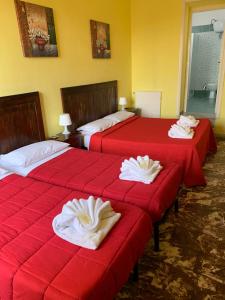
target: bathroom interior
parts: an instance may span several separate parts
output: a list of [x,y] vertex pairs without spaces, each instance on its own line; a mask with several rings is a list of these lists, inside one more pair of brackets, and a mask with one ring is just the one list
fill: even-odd
[[186,113],[190,113],[196,115],[202,115],[213,119],[217,115],[215,114],[216,106],[217,94],[219,74],[221,59],[223,36],[225,20],[225,9],[216,10],[194,13],[192,16],[192,23],[191,44],[189,57],[190,65],[189,65],[188,88],[187,98]]

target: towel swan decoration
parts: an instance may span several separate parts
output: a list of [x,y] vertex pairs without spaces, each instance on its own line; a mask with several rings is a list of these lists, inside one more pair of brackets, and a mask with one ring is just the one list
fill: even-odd
[[61,214],[57,215],[54,219],[52,223],[53,229],[56,234],[65,240],[75,244],[81,246],[91,249],[96,249],[100,244],[104,238],[108,233],[121,216],[121,214],[114,212],[111,206],[110,201],[103,202],[101,198],[95,199],[92,195],[87,199],[74,199],[71,201],[69,201],[63,206]]

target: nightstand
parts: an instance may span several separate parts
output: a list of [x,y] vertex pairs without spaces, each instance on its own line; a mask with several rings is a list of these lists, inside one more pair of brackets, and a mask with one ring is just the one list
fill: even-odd
[[126,111],[136,113],[134,114],[139,116],[141,113],[141,109],[139,108],[131,107],[127,107],[129,108],[125,108]]
[[81,133],[79,132],[73,132],[68,135],[65,135],[61,133],[57,134],[56,135],[49,138],[49,139],[69,143],[71,147],[80,148],[84,148],[83,143],[83,137]]

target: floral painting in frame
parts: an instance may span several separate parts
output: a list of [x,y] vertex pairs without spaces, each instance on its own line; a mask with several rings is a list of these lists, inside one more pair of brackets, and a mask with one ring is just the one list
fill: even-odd
[[92,20],[90,20],[91,33],[92,49],[92,57],[95,58],[111,58],[110,41],[110,28],[109,24]]
[[16,9],[20,32],[21,40],[24,56],[29,57],[58,57],[58,52],[56,38],[55,28],[54,23],[53,10],[50,8],[26,2],[18,0],[15,0]]

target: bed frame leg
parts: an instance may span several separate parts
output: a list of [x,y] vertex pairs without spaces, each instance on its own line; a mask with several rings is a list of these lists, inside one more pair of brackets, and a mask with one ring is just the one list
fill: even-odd
[[157,252],[160,250],[159,247],[159,224],[160,223],[156,222],[154,224],[154,251],[158,251]]
[[179,205],[178,198],[176,198],[174,205],[175,213],[177,214],[179,211]]
[[133,270],[133,276],[132,277],[133,281],[138,281],[139,277],[139,266],[138,262],[137,262],[134,267]]

